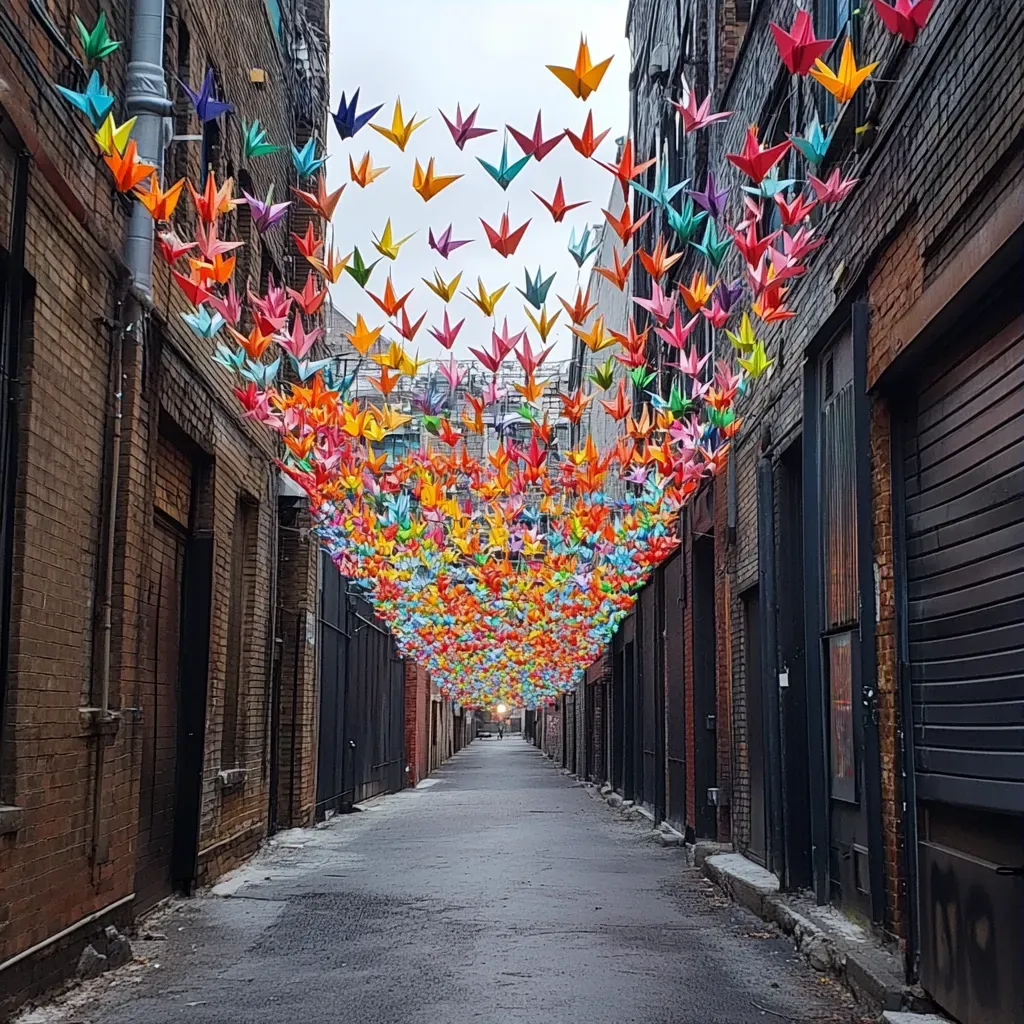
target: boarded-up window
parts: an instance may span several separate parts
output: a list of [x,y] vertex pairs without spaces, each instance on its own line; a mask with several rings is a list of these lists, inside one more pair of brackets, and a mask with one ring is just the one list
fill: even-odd
[[848,801],[856,801],[855,741],[852,697],[853,683],[852,634],[845,633],[830,637],[827,642],[827,652],[830,700],[831,794],[833,798]]

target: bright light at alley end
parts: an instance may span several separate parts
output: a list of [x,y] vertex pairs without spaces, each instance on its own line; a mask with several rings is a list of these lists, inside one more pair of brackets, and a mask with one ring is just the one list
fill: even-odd
[[507,706],[503,703],[499,703],[496,707],[496,711],[499,717],[503,717],[507,711]]

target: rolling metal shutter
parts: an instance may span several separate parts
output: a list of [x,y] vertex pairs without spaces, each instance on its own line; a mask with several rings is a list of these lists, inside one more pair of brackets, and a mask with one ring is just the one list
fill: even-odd
[[909,677],[913,704],[917,798],[1000,811],[1024,811],[1024,315],[1017,318],[972,350],[956,338],[957,357],[940,362],[919,381],[903,443]]

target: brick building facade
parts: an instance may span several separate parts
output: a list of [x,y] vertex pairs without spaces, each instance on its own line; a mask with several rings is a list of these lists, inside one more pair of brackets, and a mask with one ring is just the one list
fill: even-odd
[[[739,175],[723,157],[739,149],[748,124],[759,123],[765,142],[802,132],[815,115],[838,124],[820,176],[836,168],[860,181],[847,199],[814,220],[827,242],[789,294],[797,319],[758,328],[776,365],[741,404],[744,427],[733,444],[728,472],[703,489],[684,512],[678,570],[661,567],[611,647],[600,760],[587,773],[641,801],[692,837],[725,840],[778,875],[785,889],[807,888],[900,945],[910,977],[959,1019],[996,1024],[1020,1014],[1019,997],[1005,984],[1016,949],[1011,915],[1024,911],[1024,894],[1005,869],[1024,856],[1019,721],[1004,718],[1024,697],[1019,669],[1024,579],[1015,559],[1023,545],[1021,493],[1024,239],[1024,78],[1002,49],[1024,29],[1019,7],[940,3],[913,46],[888,33],[872,8],[821,0],[809,6],[819,35],[839,40],[825,58],[833,64],[848,33],[861,62],[879,60],[873,80],[840,112],[810,79],[790,79],[779,61],[768,23],[791,24],[796,5],[778,0],[752,4],[632,0],[627,29],[633,53],[631,128],[637,161],[659,156],[672,181],[704,182],[708,167],[733,192],[725,222],[740,220]],[[681,97],[682,77],[733,117],[709,131],[682,135],[668,100]],[[688,252],[662,283],[668,290],[700,266]],[[670,234],[656,209],[634,247]],[[651,660],[644,616],[663,628],[662,648]],[[799,179],[804,165],[791,154],[779,176]],[[731,281],[743,270],[734,255],[721,274]],[[640,756],[653,745],[665,748],[664,760]],[[645,295],[647,276],[634,274],[633,291]],[[634,195],[634,218],[649,207]],[[972,936],[1000,936],[980,946]]]
[[[299,757],[276,743],[273,688],[295,684],[276,675],[275,627],[316,597],[315,561],[279,531],[279,483],[273,437],[241,418],[229,373],[211,361],[212,345],[193,336],[178,315],[187,308],[165,265],[154,266],[152,303],[139,306],[122,253],[131,204],[115,192],[88,130],[53,86],[82,87],[88,74],[76,54],[74,14],[91,26],[101,8],[91,0],[68,6],[17,0],[0,10],[0,238],[4,358],[4,577],[6,629],[0,741],[0,1005],[8,1006],[59,979],[94,932],[129,919],[178,887],[204,883],[247,857],[268,832],[274,787],[278,821],[295,824],[311,817],[311,777],[292,785],[293,806],[281,799],[278,757],[309,763],[315,718],[313,660],[299,662],[297,707],[304,720]],[[165,153],[167,179],[209,171],[263,195],[272,181],[280,196],[295,179],[286,145],[326,126],[326,6],[315,0],[281,6],[250,0],[234,7],[230,33],[208,4],[169,0],[165,16],[164,66],[176,137]],[[219,91],[286,148],[249,169],[243,164],[239,116],[225,115],[201,128],[175,79],[198,86],[208,66],[216,70]],[[227,231],[245,240],[234,276],[239,292],[270,274],[295,285],[287,230],[256,238],[242,206],[227,219]],[[126,41],[103,66],[114,96],[124,97],[131,25],[128,3],[103,4],[112,37]],[[288,48],[302,39],[312,57],[304,74],[293,70]],[[183,235],[195,225],[187,196],[174,217]]]

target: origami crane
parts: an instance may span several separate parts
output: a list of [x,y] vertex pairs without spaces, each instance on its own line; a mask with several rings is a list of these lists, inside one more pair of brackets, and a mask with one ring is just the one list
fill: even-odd
[[357,319],[352,332],[346,332],[346,337],[359,354],[365,357],[369,351],[378,340],[383,329],[383,325],[377,328],[370,329],[367,325],[361,314],[357,314]]
[[717,221],[725,211],[725,204],[729,195],[729,189],[718,190],[713,172],[709,171],[707,177],[704,191],[688,190],[687,195],[713,218]]
[[[633,236],[647,220],[653,211],[649,210],[637,220],[633,220],[630,206],[626,205],[619,217],[615,217],[609,210],[602,211],[608,223],[616,233],[624,245],[628,243]],[[670,225],[672,221],[671,215],[676,212],[670,208],[668,212]]]
[[900,35],[906,43],[913,43],[926,24],[934,4],[934,0],[896,0],[892,3],[881,0],[874,0],[875,8],[886,27],[891,33]]
[[596,307],[596,303],[592,304],[589,285],[585,293],[578,286],[576,296],[571,304],[559,295],[559,299],[575,326],[582,326]]
[[463,319],[453,326],[450,321],[446,310],[443,316],[443,325],[439,328],[429,328],[428,333],[433,337],[446,349],[451,350],[457,338],[459,333],[466,321]]
[[495,129],[476,127],[476,119],[480,107],[475,108],[471,113],[464,118],[461,113],[461,107],[458,103],[454,122],[445,115],[443,111],[439,111],[445,123],[448,128],[457,147],[462,151],[467,142],[479,137],[494,133]]
[[672,100],[672,104],[682,119],[684,132],[689,133],[731,117],[732,111],[710,113],[711,96],[707,96],[698,106],[696,95],[685,78],[682,78],[682,88],[686,99],[682,102]]
[[660,287],[653,287],[651,298],[633,297],[633,302],[645,309],[653,316],[656,321],[663,324],[667,323],[676,310],[676,298],[661,291]]
[[546,342],[548,337],[556,322],[559,316],[561,311],[556,311],[554,316],[549,317],[545,308],[541,308],[539,318],[533,315],[528,307],[524,307],[524,311],[527,317],[540,336],[542,342]]
[[832,132],[825,134],[816,115],[814,119],[808,126],[804,136],[789,136],[791,143],[804,157],[808,162],[815,166],[821,163],[827,153],[832,137]]
[[94,136],[101,153],[109,157],[115,152],[123,154],[132,130],[135,126],[136,118],[130,118],[122,125],[115,123],[113,114],[108,114],[105,121],[100,125]]
[[127,143],[123,154],[115,150],[111,153],[104,155],[103,159],[112,173],[116,188],[122,192],[131,192],[144,180],[157,171],[155,166],[144,162],[139,159],[135,140],[131,139]]
[[525,332],[514,334],[509,333],[507,318],[505,318],[501,334],[492,329],[491,336],[491,347],[489,352],[471,348],[469,350],[485,368],[493,373],[497,373],[501,365],[507,357],[525,336]]
[[413,132],[427,122],[427,118],[419,121],[415,120],[416,114],[405,123],[400,98],[397,98],[395,105],[390,129],[374,124],[369,125],[377,132],[392,142],[403,152]]
[[193,91],[186,83],[181,83],[184,90],[190,99],[200,121],[204,123],[215,119],[225,113],[233,111],[232,104],[217,100],[214,95],[215,89],[215,83],[214,72],[212,68],[208,68],[204,77],[203,82],[198,92]]
[[433,282],[423,277],[424,283],[446,304],[452,300],[457,290],[462,276],[461,272],[457,274],[449,282],[445,282],[439,273],[435,269]]
[[293,186],[292,191],[300,200],[320,217],[327,221],[331,221],[338,203],[346,187],[345,183],[333,192],[327,192],[325,175],[318,175],[316,192],[306,191]]
[[383,296],[379,297],[368,292],[369,297],[378,305],[389,319],[394,317],[402,308],[413,292],[412,288],[400,298],[395,292],[390,274],[386,282]]
[[499,165],[497,167],[488,163],[481,158],[477,158],[479,162],[502,190],[506,190],[518,174],[523,170],[530,160],[530,156],[525,156],[510,165],[508,158],[508,141],[506,136]]
[[261,235],[269,230],[283,219],[292,201],[273,203],[273,183],[270,184],[265,201],[254,197],[243,191],[243,195],[250,208],[253,224]]
[[144,190],[138,185],[135,190],[135,195],[150,214],[153,219],[158,222],[168,221],[173,214],[184,186],[184,179],[180,179],[165,190],[161,190],[156,174],[154,173],[149,178],[148,187]]
[[361,287],[365,289],[374,268],[381,261],[377,260],[367,266],[364,261],[358,247],[354,247],[350,264],[345,267],[346,271]]
[[436,175],[434,171],[434,158],[430,158],[425,171],[416,159],[412,184],[414,189],[426,203],[445,188],[460,179],[463,175]]
[[447,228],[436,237],[432,229],[428,229],[428,246],[436,251],[446,260],[454,250],[462,246],[470,244],[472,240],[452,240],[453,227],[450,223]]
[[80,40],[86,60],[90,62],[96,62],[104,59],[112,54],[120,47],[121,43],[112,39],[107,31],[106,13],[101,11],[92,30],[87,29],[81,20],[76,16],[75,21]]
[[292,146],[291,151],[292,159],[297,175],[300,179],[311,177],[325,165],[326,157],[316,158],[316,137],[310,137],[301,149]]
[[507,283],[489,293],[483,284],[482,279],[478,278],[477,294],[464,291],[463,295],[476,305],[488,317],[493,316],[496,305],[508,287]]
[[615,337],[607,332],[605,326],[605,320],[604,316],[598,316],[589,331],[584,331],[582,327],[574,326],[570,328],[573,334],[580,339],[589,350],[596,353],[617,343]]
[[822,203],[834,203],[842,201],[858,183],[858,179],[846,179],[842,177],[840,169],[836,167],[825,181],[823,181],[810,174],[808,179],[815,191],[818,201]]
[[338,109],[332,116],[338,133],[342,141],[353,137],[358,131],[371,121],[374,116],[382,109],[383,105],[379,105],[361,113],[357,113],[357,109],[360,89],[357,87],[350,102],[346,102],[346,94],[342,91]]
[[609,268],[603,267],[594,267],[594,271],[614,285],[619,291],[623,291],[628,282],[634,256],[630,255],[623,263],[617,249],[613,249],[613,267]]
[[549,278],[543,279],[542,270],[538,267],[535,277],[531,280],[528,271],[524,271],[526,280],[526,289],[516,289],[533,308],[539,311],[543,309],[548,293],[557,274],[552,274]]
[[668,182],[668,166],[666,161],[659,168],[657,182],[654,190],[649,190],[634,180],[630,180],[629,184],[634,190],[651,200],[655,205],[664,209],[668,207],[677,194],[687,186],[688,179],[670,186]]
[[515,253],[531,221],[529,219],[517,229],[511,230],[508,212],[502,214],[499,229],[493,228],[480,218],[482,224],[491,247],[503,257],[507,258]]
[[582,267],[585,262],[600,249],[601,245],[600,237],[596,237],[593,245],[591,245],[591,230],[588,225],[583,231],[579,240],[576,239],[575,228],[572,228],[568,249],[578,267]]
[[805,9],[797,11],[792,27],[788,31],[774,23],[770,23],[770,29],[773,34],[781,59],[791,74],[807,75],[817,60],[829,50],[833,43],[834,39],[816,39],[811,16]]
[[536,197],[552,215],[554,222],[558,223],[562,221],[566,213],[574,209],[587,205],[589,201],[578,202],[570,204],[566,202],[562,180],[559,178],[553,199],[549,201],[535,191],[533,193]]
[[732,242],[728,237],[720,240],[714,220],[708,220],[706,225],[704,234],[701,242],[697,243],[691,240],[689,244],[704,256],[712,266],[717,269],[721,264]]
[[182,313],[181,318],[199,336],[211,340],[225,325],[225,319],[218,313],[211,313],[205,306],[200,305],[194,313]]
[[375,249],[383,256],[391,260],[396,260],[402,246],[412,238],[415,232],[395,241],[393,234],[392,224],[389,218],[380,237],[372,236]]
[[661,277],[677,262],[682,258],[683,252],[669,255],[664,237],[659,237],[652,254],[641,249],[637,254],[644,268],[654,281],[660,281]]
[[582,35],[581,37],[575,64],[572,68],[548,65],[548,69],[578,98],[585,100],[598,88],[613,58],[609,57],[596,65],[592,64],[588,44]]
[[102,82],[98,70],[93,70],[82,93],[58,85],[54,88],[70,103],[88,117],[94,129],[99,129],[115,103],[114,97]]
[[849,102],[863,83],[877,66],[877,62],[858,68],[855,60],[852,42],[848,37],[844,44],[838,72],[834,72],[821,60],[817,59],[813,68],[809,72],[810,76],[816,80],[842,104]]
[[367,151],[357,165],[352,157],[349,158],[351,180],[364,189],[387,171],[389,167],[373,167],[371,154]]
[[586,159],[590,159],[596,151],[605,137],[609,134],[610,129],[605,130],[595,137],[594,130],[593,111],[588,114],[582,133],[578,136],[567,129],[565,135],[576,150]]
[[788,140],[771,147],[761,147],[758,138],[758,129],[755,124],[748,128],[742,153],[737,154],[727,153],[726,158],[757,185],[761,182],[789,149],[791,144]]
[[634,161],[632,140],[628,139],[625,144],[618,164],[611,164],[598,161],[599,165],[612,173],[620,183],[624,201],[628,201],[630,185],[633,179],[656,163],[657,159],[653,158],[638,164]]
[[272,154],[280,151],[282,147],[269,142],[266,131],[260,125],[259,120],[255,120],[250,123],[242,121],[242,138],[243,156],[246,161],[262,156]]
[[553,150],[565,136],[564,131],[546,140],[543,138],[542,123],[542,113],[538,112],[533,133],[529,136],[506,124],[506,128],[513,137],[525,156],[531,156],[539,162]]

